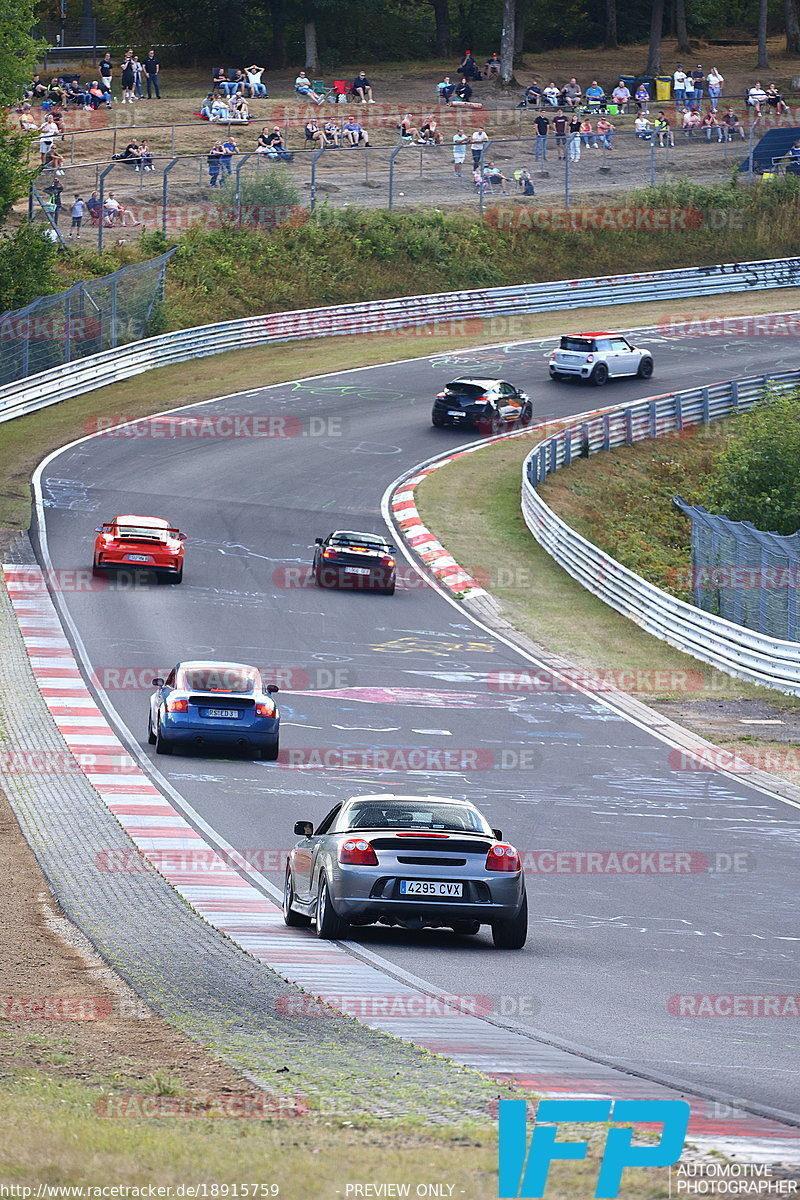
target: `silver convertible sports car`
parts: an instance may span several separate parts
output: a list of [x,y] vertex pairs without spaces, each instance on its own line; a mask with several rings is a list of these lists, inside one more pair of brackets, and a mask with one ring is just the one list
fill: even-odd
[[295,833],[301,837],[287,859],[283,911],[287,926],[314,926],[319,938],[347,937],[348,927],[379,922],[414,930],[426,927],[450,927],[458,934],[476,934],[483,923],[491,926],[495,947],[517,949],[525,945],[528,919],[526,894],[520,858],[515,848],[503,840],[501,831],[490,827],[480,812],[469,802],[430,796],[370,795],[348,799],[336,805],[316,828],[308,820],[295,823]]

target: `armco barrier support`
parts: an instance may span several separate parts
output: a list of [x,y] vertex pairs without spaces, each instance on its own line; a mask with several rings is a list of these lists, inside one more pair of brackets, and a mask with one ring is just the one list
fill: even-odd
[[357,333],[370,333],[449,321],[622,303],[675,299],[685,311],[686,299],[759,289],[797,286],[800,282],[800,258],[690,268],[668,271],[439,294],[258,316],[169,333],[66,364],[0,388],[0,423],[158,367],[235,349],[293,340]]
[[665,592],[628,569],[567,525],[544,501],[535,488],[548,474],[570,463],[577,453],[590,453],[678,431],[744,410],[756,403],[767,385],[782,390],[800,385],[800,370],[767,377],[751,378],[632,402],[566,427],[537,445],[524,462],[522,484],[522,512],[530,532],[557,563],[586,589],[655,636],[726,673],[791,694],[800,694],[800,643],[777,640],[701,610]]

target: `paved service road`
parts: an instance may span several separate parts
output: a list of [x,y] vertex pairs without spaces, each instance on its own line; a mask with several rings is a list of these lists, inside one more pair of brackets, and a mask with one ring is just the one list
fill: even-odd
[[[797,1114],[796,1020],[772,1017],[678,1018],[668,1008],[674,994],[784,995],[795,990],[797,809],[725,776],[676,770],[666,743],[582,693],[501,695],[486,684],[490,671],[525,669],[527,660],[479,628],[428,586],[402,586],[393,597],[317,590],[304,585],[314,539],[336,528],[381,529],[380,500],[387,484],[416,463],[474,436],[430,427],[431,398],[447,380],[464,373],[505,376],[531,393],[537,421],[678,388],[798,366],[789,339],[667,341],[654,333],[637,339],[653,346],[656,378],[622,381],[603,390],[549,383],[546,364],[551,342],[458,353],[269,388],[194,408],[192,418],[282,416],[295,437],[230,436],[98,437],[58,453],[42,472],[47,542],[56,570],[90,566],[94,527],[119,512],[164,514],[188,533],[184,584],[119,588],[104,580],[89,590],[70,590],[66,575],[62,600],[82,639],[91,669],[143,750],[203,822],[231,847],[275,851],[291,846],[293,821],[305,816],[316,822],[343,794],[403,790],[469,797],[523,850],[670,851],[749,855],[746,873],[529,875],[530,937],[523,952],[494,952],[487,930],[475,939],[374,927],[356,932],[354,941],[447,992],[494,996],[498,1019],[516,1028],[531,1029],[625,1067],[775,1110]],[[207,656],[251,662],[282,674],[282,762],[269,764],[199,755],[155,758],[145,739],[149,676],[182,658]],[[423,762],[399,755],[384,770],[376,759],[356,768],[297,764],[301,752],[374,749],[430,750]],[[280,885],[283,872],[267,861],[269,879]],[[324,342],[314,365],[324,367]]]

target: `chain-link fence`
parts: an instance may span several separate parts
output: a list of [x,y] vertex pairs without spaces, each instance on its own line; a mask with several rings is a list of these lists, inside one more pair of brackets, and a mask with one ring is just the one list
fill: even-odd
[[751,629],[781,640],[800,641],[800,625],[798,621],[798,584],[800,580],[800,533],[786,536],[760,531],[748,522],[734,522],[723,516],[711,513],[701,506],[690,506],[677,496],[674,503],[692,521],[692,602],[699,608]]
[[67,291],[37,300],[23,309],[3,313],[0,317],[0,386],[39,372],[140,339],[150,332],[155,307],[163,297],[166,264],[175,250],[145,262],[126,266],[113,274],[88,282],[79,282]]

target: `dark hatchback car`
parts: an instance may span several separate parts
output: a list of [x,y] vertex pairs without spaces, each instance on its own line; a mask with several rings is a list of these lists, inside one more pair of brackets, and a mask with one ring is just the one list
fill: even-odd
[[528,396],[508,382],[501,380],[477,378],[464,378],[452,381],[436,396],[432,411],[432,424],[437,427],[453,426],[463,426],[487,433],[498,433],[515,424],[526,425],[532,420],[533,408]]
[[333,531],[326,539],[316,538],[312,568],[314,580],[317,586],[355,590],[375,590],[390,595],[394,593],[396,584],[396,549],[382,535],[349,531]]
[[472,804],[462,800],[439,797],[389,794],[353,797],[336,805],[315,829],[310,821],[296,822],[295,833],[301,837],[287,859],[283,911],[287,926],[308,926],[313,922],[318,937],[338,939],[347,936],[348,926],[363,926],[378,922],[411,930],[448,927],[461,935],[477,934],[482,925],[490,925],[496,947],[519,950],[527,941],[528,908],[520,855]]

